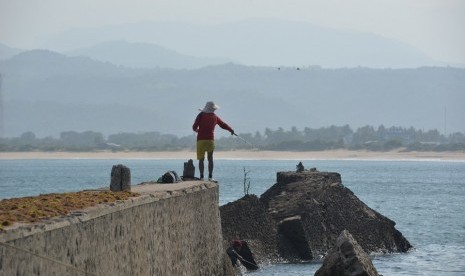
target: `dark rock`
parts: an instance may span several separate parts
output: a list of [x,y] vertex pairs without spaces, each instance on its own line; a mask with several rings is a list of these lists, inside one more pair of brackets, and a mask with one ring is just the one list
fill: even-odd
[[309,260],[313,259],[312,253],[305,232],[304,226],[300,216],[296,216],[282,220],[278,225],[278,250],[281,257],[287,260],[296,262],[300,260]]
[[303,162],[299,162],[297,166],[296,164],[296,171],[297,173],[302,172],[306,169],[304,167],[302,163]]
[[[299,221],[293,220],[292,227],[295,240],[306,241],[310,251],[306,254],[299,253],[300,256],[310,256],[314,258],[323,257],[335,243],[339,233],[346,229],[352,233],[366,252],[405,252],[411,248],[410,244],[395,227],[395,223],[367,206],[361,201],[347,188],[342,185],[340,174],[325,172],[312,172],[306,171],[301,173],[289,172],[281,172],[277,174],[278,182],[274,185],[261,196],[260,200],[265,206],[277,225],[282,226],[279,230],[280,237],[285,236],[291,225],[286,226],[288,220],[297,216]],[[290,247],[296,242],[291,242]],[[302,247],[295,250],[301,251]]]
[[242,198],[234,202],[226,204],[220,207],[221,222],[222,226],[223,238],[227,240],[243,240],[247,241],[250,248],[254,254],[258,262],[262,262],[277,258],[277,235],[275,223],[267,211],[265,207],[255,195],[247,195]]
[[122,164],[112,166],[111,175],[110,190],[113,191],[130,191],[131,189],[131,176],[130,169]]
[[379,275],[370,258],[349,232],[345,229],[339,236],[334,247],[329,252],[324,261],[322,267],[313,275],[318,276],[330,276],[334,275],[347,276],[375,276]]
[[223,236],[227,240],[238,239],[247,240],[258,261],[282,259],[294,261],[323,258],[334,245],[340,233],[346,229],[353,235],[365,252],[374,253],[406,252],[411,248],[410,244],[396,228],[394,222],[370,208],[356,197],[350,190],[342,185],[339,173],[311,171],[306,170],[302,172],[278,172],[277,177],[278,182],[265,192],[259,199],[253,195],[249,195],[220,207]]
[[[311,179],[311,180],[326,183],[341,183],[341,177],[339,173],[318,172],[315,168],[315,171],[305,171],[304,173],[286,172],[277,172],[277,183],[275,184],[283,185],[294,182],[302,182]],[[264,194],[268,192],[267,190]]]
[[184,181],[186,179],[194,179],[195,177],[195,167],[193,164],[193,160],[191,159],[189,159],[188,162],[184,162],[183,177]]

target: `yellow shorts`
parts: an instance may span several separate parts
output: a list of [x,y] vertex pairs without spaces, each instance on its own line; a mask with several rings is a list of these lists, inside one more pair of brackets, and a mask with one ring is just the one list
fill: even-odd
[[197,160],[203,160],[205,157],[205,152],[209,152],[207,153],[213,152],[215,147],[214,142],[214,140],[198,140],[197,143]]

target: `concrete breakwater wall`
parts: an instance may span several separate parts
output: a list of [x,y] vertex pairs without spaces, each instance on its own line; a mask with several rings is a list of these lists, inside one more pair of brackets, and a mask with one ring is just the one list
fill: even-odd
[[218,204],[218,186],[213,183],[193,181],[179,184],[156,185],[152,184],[136,185],[132,187],[132,191],[140,193],[139,197],[108,205],[100,205],[66,217],[32,225],[16,225],[0,234],[0,259],[0,275],[186,275],[227,275],[229,261],[224,253]]

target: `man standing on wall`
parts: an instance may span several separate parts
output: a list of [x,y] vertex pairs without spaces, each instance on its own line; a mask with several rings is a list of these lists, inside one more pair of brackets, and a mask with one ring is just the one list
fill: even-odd
[[214,129],[217,124],[222,128],[226,130],[230,131],[231,135],[235,134],[233,129],[229,125],[223,122],[214,112],[220,107],[211,101],[209,101],[197,116],[193,125],[193,129],[197,134],[197,158],[199,162],[200,179],[203,180],[204,178],[204,166],[205,152],[207,152],[208,166],[208,180],[211,181],[216,182],[213,178],[213,170],[214,166],[213,161],[213,154],[215,146],[214,143]]

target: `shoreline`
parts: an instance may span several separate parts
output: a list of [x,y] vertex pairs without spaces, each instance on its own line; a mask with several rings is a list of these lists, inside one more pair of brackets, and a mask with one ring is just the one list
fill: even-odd
[[[393,151],[383,152],[361,151],[339,150],[315,151],[296,152],[292,151],[252,151],[241,150],[237,151],[215,151],[214,156],[215,159],[237,160],[395,160],[456,161],[465,161],[465,152],[461,151],[453,152],[413,152]],[[173,151],[141,152],[130,151],[116,152],[107,151],[89,152],[37,152],[0,152],[0,160],[16,160],[39,159],[43,160],[50,159],[149,159],[179,159],[181,160],[196,159],[196,153],[193,151]]]

